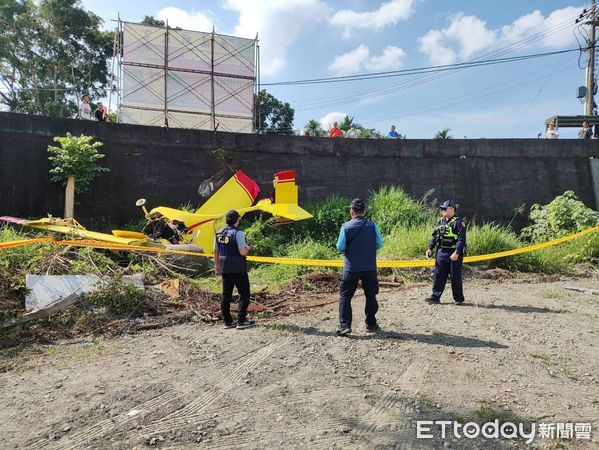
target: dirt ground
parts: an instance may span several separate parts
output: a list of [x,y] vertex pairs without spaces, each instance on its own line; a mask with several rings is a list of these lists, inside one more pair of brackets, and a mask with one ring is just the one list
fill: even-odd
[[[0,380],[0,439],[2,448],[66,449],[89,448],[307,448],[312,449],[349,448],[405,449],[422,448],[527,448],[523,440],[441,437],[437,428],[432,439],[416,439],[416,420],[448,420],[484,422],[490,420],[538,422],[591,422],[592,440],[535,438],[532,448],[599,448],[599,296],[565,289],[566,285],[599,289],[598,277],[542,282],[531,280],[477,280],[466,283],[467,305],[454,306],[446,293],[442,305],[428,305],[421,300],[430,292],[428,286],[382,288],[378,318],[383,330],[370,336],[363,328],[363,295],[354,298],[354,333],[350,338],[336,337],[336,304],[332,304],[286,317],[262,318],[256,328],[248,330],[225,330],[219,325],[203,323],[178,325],[119,337],[81,339],[2,352]],[[323,294],[323,303],[334,298],[334,294]]]

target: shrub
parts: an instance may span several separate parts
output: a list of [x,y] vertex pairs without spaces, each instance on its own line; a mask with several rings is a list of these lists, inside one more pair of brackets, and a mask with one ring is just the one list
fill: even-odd
[[293,225],[293,229],[300,239],[310,238],[310,239],[322,242],[336,242],[341,224],[349,219],[349,210],[348,206],[350,202],[348,198],[337,196],[332,196],[325,200],[307,205],[306,209],[313,215],[313,219],[305,220]]
[[133,285],[124,281],[121,275],[117,275],[96,291],[91,293],[86,296],[88,302],[99,307],[105,308],[108,313],[114,315],[120,315],[133,313],[139,309],[142,303],[144,292]]
[[599,212],[587,207],[583,202],[579,200],[573,191],[567,191],[562,195],[557,197],[547,205],[542,205],[536,204],[531,207],[530,214],[531,225],[522,229],[521,235],[523,238],[532,242],[541,242],[556,238],[580,231],[595,226],[599,225]]

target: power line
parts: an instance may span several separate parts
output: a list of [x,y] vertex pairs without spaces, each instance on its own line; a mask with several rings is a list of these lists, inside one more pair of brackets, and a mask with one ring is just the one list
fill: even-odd
[[[319,109],[319,107],[330,107],[344,104],[351,103],[355,100],[370,99],[385,96],[389,96],[390,92],[395,92],[419,85],[431,82],[460,72],[465,68],[457,68],[447,72],[436,74],[426,74],[419,76],[412,80],[380,86],[376,88],[340,97],[339,95],[324,100],[321,96],[318,101],[297,106],[296,110],[300,111],[302,110]],[[494,56],[504,55],[520,49],[552,35],[570,27],[573,19],[578,16],[572,16],[563,21],[553,25],[539,33],[527,36],[521,39],[504,46],[480,53],[473,61]],[[377,93],[381,93],[377,95],[368,95]]]
[[455,69],[468,68],[522,61],[573,52],[579,52],[580,48],[571,49],[517,56],[477,61],[472,61],[443,65],[427,66],[416,68],[374,73],[315,79],[298,80],[281,82],[266,83],[262,83],[263,86],[300,85],[311,84],[322,84],[353,81],[357,81],[377,79],[419,74],[423,74],[441,72]]

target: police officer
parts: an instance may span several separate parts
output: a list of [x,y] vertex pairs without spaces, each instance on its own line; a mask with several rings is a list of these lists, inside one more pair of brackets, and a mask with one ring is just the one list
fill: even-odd
[[[248,269],[246,257],[249,251],[244,234],[238,227],[241,218],[238,212],[234,210],[229,210],[225,217],[227,225],[216,233],[214,248],[215,272],[222,276],[221,312],[224,320],[225,328],[247,329],[253,326],[253,322],[246,320],[247,309],[250,301],[250,285],[247,271]],[[234,288],[236,288],[239,294],[237,322],[233,321],[230,311],[230,305]]]
[[463,257],[466,245],[466,227],[462,219],[456,216],[457,204],[452,200],[447,200],[440,207],[443,213],[443,217],[437,221],[426,255],[429,259],[436,248],[436,256],[433,287],[432,295],[425,300],[429,303],[434,304],[440,303],[440,298],[444,290],[448,276],[451,275],[452,294],[456,304],[463,304],[464,300],[462,281],[462,271]]
[[340,284],[339,317],[340,327],[336,334],[343,336],[351,334],[352,315],[351,300],[357,288],[358,283],[361,279],[366,299],[365,310],[365,316],[367,331],[376,332],[379,328],[375,316],[378,309],[378,304],[376,298],[379,289],[377,276],[376,257],[377,250],[381,248],[383,244],[382,236],[377,225],[364,217],[365,211],[365,204],[363,200],[357,198],[351,201],[350,212],[352,219],[342,225],[337,244],[337,249],[344,253],[344,272]]

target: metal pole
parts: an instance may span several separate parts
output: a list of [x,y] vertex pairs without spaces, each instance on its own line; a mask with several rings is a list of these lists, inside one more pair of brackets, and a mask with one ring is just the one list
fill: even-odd
[[587,69],[587,78],[586,82],[587,88],[585,110],[585,115],[592,115],[594,103],[594,79],[595,57],[595,44],[596,36],[595,31],[597,23],[596,8],[595,0],[593,0],[591,8],[591,19],[589,22],[590,26],[589,43],[589,57]]
[[169,30],[168,19],[166,25],[165,39],[164,50],[164,126],[168,128],[169,124],[168,123],[168,98],[167,94],[168,72],[168,48]]
[[261,129],[261,113],[259,97],[261,88],[260,73],[260,47],[258,43],[257,48],[257,93],[255,102],[257,111],[257,133],[260,133]]
[[119,32],[118,41],[118,50],[117,54],[118,62],[118,67],[117,96],[117,122],[121,123],[119,122],[122,115],[122,104],[123,82],[123,67],[124,37],[124,29],[119,12],[118,19],[118,28]]
[[113,52],[111,68],[111,76],[109,88],[109,92],[108,113],[110,114],[112,99],[112,94],[115,76],[115,62],[117,45],[117,41],[119,33],[118,30],[118,26],[116,27],[113,43]]
[[212,127],[213,131],[216,131],[215,106],[215,91],[214,68],[214,61],[215,31],[213,26],[211,40],[211,109]]

